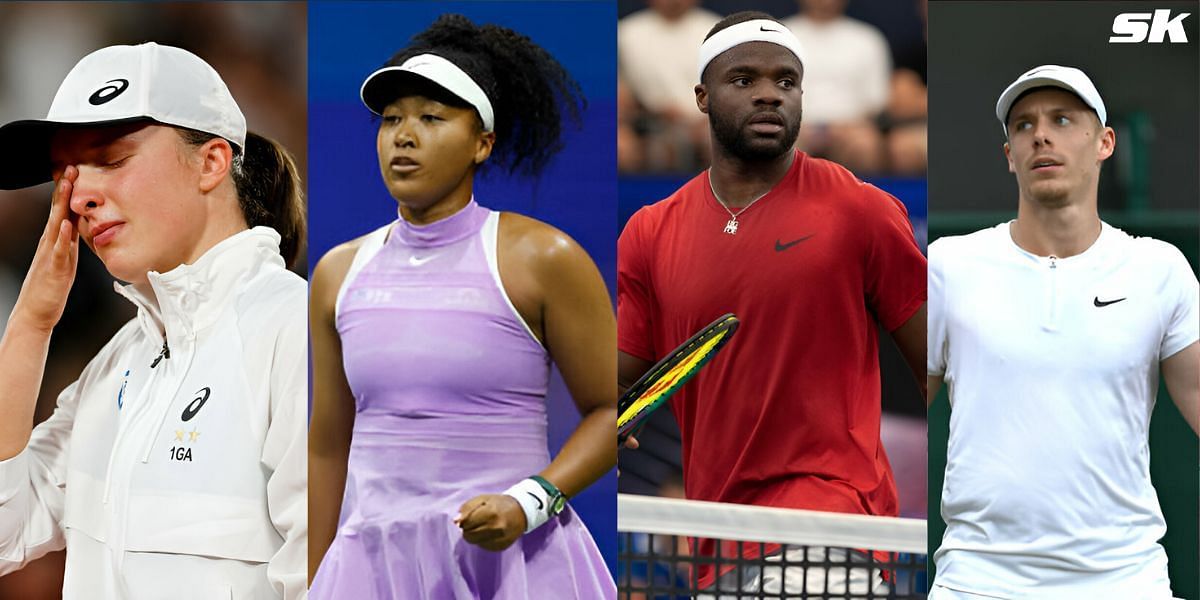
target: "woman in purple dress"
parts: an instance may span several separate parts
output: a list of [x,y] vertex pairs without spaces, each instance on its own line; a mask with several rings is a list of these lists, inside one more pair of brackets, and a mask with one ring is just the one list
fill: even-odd
[[[596,266],[578,244],[550,225],[516,214],[491,211],[474,202],[474,174],[484,163],[513,173],[538,174],[561,145],[559,135],[564,117],[577,117],[583,103],[577,84],[553,57],[522,34],[490,24],[478,28],[463,16],[443,16],[365,81],[360,94],[368,109],[382,117],[376,142],[382,177],[399,206],[399,220],[326,253],[314,271],[310,305],[313,352],[313,408],[310,436],[310,566],[313,598],[541,599],[605,599],[617,596],[614,583],[586,527],[565,502],[615,465],[615,322],[608,294]],[[545,400],[551,360],[558,366],[583,419],[553,461],[547,452]]]

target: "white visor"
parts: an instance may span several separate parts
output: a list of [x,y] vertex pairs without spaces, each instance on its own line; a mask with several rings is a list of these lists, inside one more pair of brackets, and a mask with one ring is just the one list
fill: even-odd
[[697,81],[701,80],[704,71],[709,63],[722,53],[738,45],[758,41],[772,43],[785,47],[793,53],[802,66],[804,65],[804,51],[799,39],[785,26],[773,20],[759,19],[739,23],[719,31],[702,43],[699,53]]
[[381,115],[386,106],[396,99],[395,90],[396,76],[403,73],[410,73],[426,79],[440,86],[474,107],[480,116],[484,130],[489,132],[494,130],[494,114],[492,106],[483,89],[464,71],[452,62],[440,56],[432,54],[422,54],[410,58],[400,65],[384,67],[373,72],[363,83],[360,93],[363,102],[373,113]]

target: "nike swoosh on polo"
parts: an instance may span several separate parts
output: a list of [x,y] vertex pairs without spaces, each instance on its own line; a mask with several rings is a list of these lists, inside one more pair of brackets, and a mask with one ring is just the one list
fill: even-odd
[[780,252],[784,251],[798,244],[811,238],[816,234],[811,234],[786,243],[781,242],[783,241],[777,239],[775,246],[775,251]]
[[1097,295],[1094,299],[1094,307],[1103,307],[1120,302],[1128,298],[1124,297],[1113,300],[1105,301],[1101,301]]

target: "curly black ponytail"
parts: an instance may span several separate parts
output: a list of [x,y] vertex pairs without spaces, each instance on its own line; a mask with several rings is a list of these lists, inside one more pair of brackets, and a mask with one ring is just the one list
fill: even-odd
[[497,25],[477,26],[464,15],[448,14],[440,17],[426,30],[413,37],[412,44],[392,57],[386,65],[399,65],[412,56],[429,53],[448,59],[471,76],[487,95],[494,108],[496,141],[490,160],[514,174],[537,175],[562,147],[561,137],[564,117],[577,126],[586,104],[579,85],[555,58],[525,35]]

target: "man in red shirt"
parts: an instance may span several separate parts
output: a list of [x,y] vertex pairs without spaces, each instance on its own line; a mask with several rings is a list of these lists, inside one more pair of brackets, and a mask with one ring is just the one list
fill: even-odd
[[[893,335],[919,384],[924,385],[926,268],[902,203],[839,166],[792,149],[801,124],[802,49],[793,34],[767,14],[747,12],[730,16],[715,26],[700,50],[700,84],[695,87],[698,108],[709,116],[713,151],[713,166],[661,202],[640,209],[627,223],[618,243],[619,379],[625,388],[664,354],[722,313],[734,312],[743,323],[729,347],[672,398],[672,407],[681,431],[685,490],[689,499],[889,516],[899,514],[894,479],[879,436],[881,403],[876,322]],[[877,586],[878,571],[858,574],[861,582],[847,581],[844,569],[829,569],[829,590]],[[804,575],[796,568],[798,581],[775,581],[784,593],[804,590]],[[700,587],[711,587],[719,574],[701,568]],[[698,554],[713,555],[712,543],[700,543]]]

